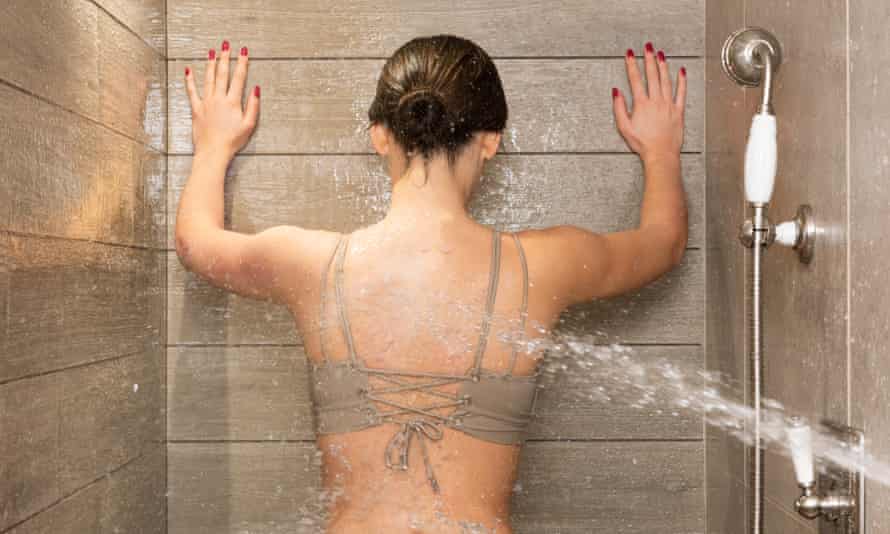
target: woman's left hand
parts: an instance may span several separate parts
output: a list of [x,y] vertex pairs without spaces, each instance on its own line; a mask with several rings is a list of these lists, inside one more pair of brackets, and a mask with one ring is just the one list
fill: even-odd
[[214,48],[209,51],[204,83],[203,98],[199,96],[195,85],[194,72],[186,67],[185,73],[187,90],[192,112],[193,141],[195,154],[204,153],[211,153],[231,159],[247,142],[255,127],[258,119],[260,90],[259,86],[254,87],[247,101],[246,108],[241,108],[248,67],[248,51],[246,47],[241,48],[230,84],[229,83],[230,57],[231,51],[228,41],[224,41],[218,60]]

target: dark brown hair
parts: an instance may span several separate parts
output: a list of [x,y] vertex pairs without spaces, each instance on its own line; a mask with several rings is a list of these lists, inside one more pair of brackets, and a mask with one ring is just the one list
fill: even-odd
[[428,159],[435,153],[442,152],[453,162],[461,148],[479,131],[501,132],[505,128],[507,119],[507,106],[501,81],[495,65],[487,53],[472,41],[451,35],[439,35],[413,39],[398,49],[386,62],[379,79],[375,98],[369,110],[370,124],[383,124],[392,131],[396,140],[410,156],[418,154]]

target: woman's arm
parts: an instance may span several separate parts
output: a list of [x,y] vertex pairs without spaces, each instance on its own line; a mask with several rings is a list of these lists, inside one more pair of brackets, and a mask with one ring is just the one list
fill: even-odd
[[285,294],[283,270],[291,266],[299,244],[309,232],[293,227],[279,226],[251,235],[230,231],[224,228],[224,182],[226,169],[234,156],[247,142],[256,125],[259,113],[260,90],[257,85],[248,97],[245,110],[241,107],[248,66],[247,48],[242,48],[229,86],[230,49],[225,42],[218,63],[214,49],[210,51],[203,88],[203,98],[198,96],[193,71],[186,69],[186,84],[192,112],[194,155],[191,174],[180,197],[175,232],[175,243],[178,256],[185,267],[217,286],[251,298],[285,300]]
[[613,90],[614,110],[618,129],[630,148],[640,156],[644,165],[645,185],[638,228],[626,231],[599,235],[576,227],[565,226],[548,229],[531,238],[532,246],[538,246],[546,257],[562,259],[552,265],[554,279],[559,281],[568,304],[625,293],[648,284],[680,263],[686,247],[688,230],[687,212],[681,174],[680,152],[683,141],[684,114],[687,85],[685,69],[680,70],[675,98],[670,72],[663,53],[656,54],[651,45],[647,45],[645,55],[646,85],[643,80],[632,52],[628,51],[626,66],[633,98],[633,111],[629,114],[624,96],[617,89]]

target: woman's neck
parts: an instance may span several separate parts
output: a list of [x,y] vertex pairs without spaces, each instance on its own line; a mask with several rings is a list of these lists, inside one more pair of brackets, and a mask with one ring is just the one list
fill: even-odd
[[389,221],[409,222],[414,226],[437,225],[453,222],[467,222],[472,220],[467,210],[467,204],[472,191],[473,179],[467,176],[462,176],[443,158],[437,158],[425,164],[418,157],[398,179],[394,179],[391,201],[391,207],[386,217]]

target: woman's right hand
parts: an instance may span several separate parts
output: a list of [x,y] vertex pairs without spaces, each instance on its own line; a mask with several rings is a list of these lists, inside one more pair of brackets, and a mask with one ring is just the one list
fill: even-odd
[[628,49],[626,56],[626,67],[633,99],[633,109],[629,113],[624,95],[617,88],[613,89],[613,103],[617,127],[630,149],[639,154],[644,163],[653,159],[659,159],[665,156],[679,157],[684,135],[684,114],[687,89],[687,78],[685,68],[681,68],[677,81],[677,91],[675,96],[670,72],[663,51],[656,53],[652,44],[646,43],[644,58],[646,74],[645,85],[633,51]]

